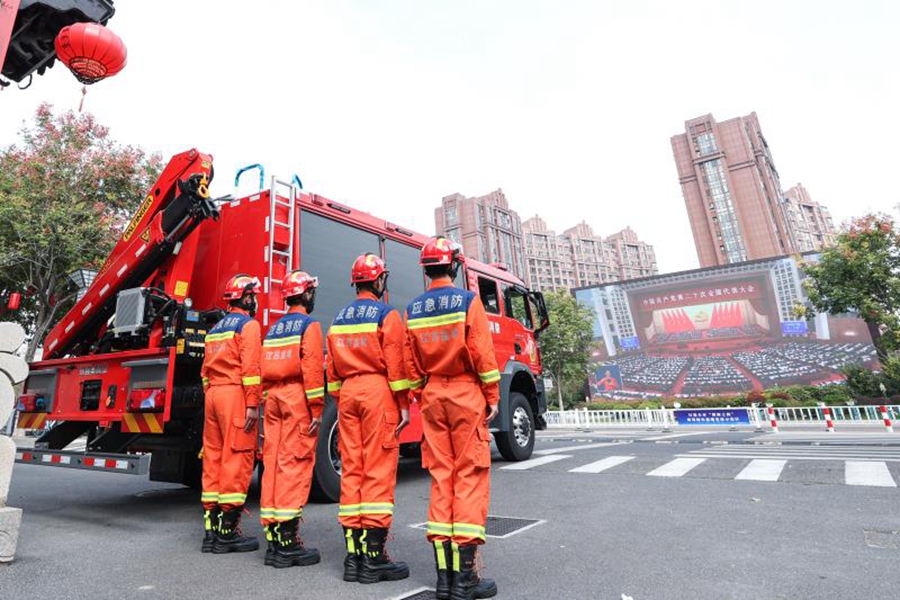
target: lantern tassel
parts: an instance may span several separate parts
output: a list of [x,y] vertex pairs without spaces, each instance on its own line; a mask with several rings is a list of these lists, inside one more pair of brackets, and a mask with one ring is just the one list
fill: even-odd
[[83,85],[81,92],[82,92],[82,96],[80,101],[79,106],[78,112],[81,113],[83,109],[84,102],[86,95],[87,91],[87,87]]

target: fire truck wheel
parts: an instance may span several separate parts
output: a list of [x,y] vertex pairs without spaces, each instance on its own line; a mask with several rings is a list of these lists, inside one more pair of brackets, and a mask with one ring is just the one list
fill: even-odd
[[504,416],[507,421],[505,425],[506,431],[496,432],[495,437],[499,451],[505,460],[514,462],[526,460],[531,457],[535,441],[535,432],[533,412],[528,400],[522,393],[512,392],[509,397],[508,410]]
[[316,449],[316,459],[310,496],[312,501],[330,503],[338,502],[340,497],[340,484],[341,462],[338,445],[337,409],[334,400],[329,397],[326,401],[322,416],[318,443]]

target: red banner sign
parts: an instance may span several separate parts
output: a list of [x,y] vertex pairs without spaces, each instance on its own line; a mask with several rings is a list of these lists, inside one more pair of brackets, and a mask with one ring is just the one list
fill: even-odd
[[756,298],[761,297],[763,291],[758,282],[746,282],[739,282],[719,283],[705,287],[691,288],[647,295],[640,298],[640,306],[645,310],[654,310],[658,308],[667,308],[681,306]]

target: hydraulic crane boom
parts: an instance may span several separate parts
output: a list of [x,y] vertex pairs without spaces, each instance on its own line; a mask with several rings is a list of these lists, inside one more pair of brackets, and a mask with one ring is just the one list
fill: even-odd
[[218,210],[209,198],[208,185],[212,178],[212,157],[194,149],[174,156],[149,192],[86,293],[47,336],[44,343],[44,359],[58,358],[70,354],[80,355],[88,353],[115,310],[118,291],[141,285],[171,256],[202,221],[210,217],[218,218]]

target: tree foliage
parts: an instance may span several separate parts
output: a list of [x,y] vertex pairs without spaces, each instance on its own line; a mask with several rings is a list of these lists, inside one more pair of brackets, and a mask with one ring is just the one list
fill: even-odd
[[541,335],[540,340],[541,356],[544,367],[552,373],[560,392],[565,393],[571,400],[578,399],[587,376],[593,332],[593,310],[578,303],[571,294],[563,291],[546,294],[546,302],[551,324]]
[[99,268],[145,193],[161,172],[161,157],[111,140],[108,130],[88,114],[63,113],[55,115],[50,104],[42,104],[36,111],[33,122],[26,124],[20,132],[21,142],[0,150],[0,294],[19,292],[25,296],[19,311],[5,313],[0,319],[19,321],[31,335],[26,357],[30,361],[44,336],[74,303],[76,292],[67,275],[78,268]]
[[837,244],[825,250],[820,261],[803,266],[809,277],[804,282],[811,305],[819,311],[834,314],[854,311],[866,322],[882,362],[890,351],[900,349],[900,321],[897,316],[900,305],[900,240],[893,219],[884,215],[868,215],[854,221],[838,238]]

